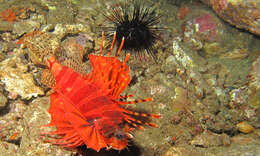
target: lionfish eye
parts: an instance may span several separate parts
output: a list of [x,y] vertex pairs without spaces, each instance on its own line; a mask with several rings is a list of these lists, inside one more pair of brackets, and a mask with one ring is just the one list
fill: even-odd
[[126,135],[121,131],[119,131],[115,133],[114,136],[118,139],[120,140],[125,138]]

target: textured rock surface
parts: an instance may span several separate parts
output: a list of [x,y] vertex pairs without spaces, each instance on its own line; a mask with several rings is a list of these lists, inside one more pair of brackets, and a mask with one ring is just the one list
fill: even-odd
[[248,30],[253,33],[257,35],[260,35],[260,1],[258,0],[201,0],[201,1],[210,6],[211,6],[214,11],[223,19],[238,28]]
[[7,98],[3,95],[4,94],[0,92],[0,109],[6,106],[7,102]]
[[38,95],[42,95],[44,94],[43,90],[39,87],[35,85],[33,77],[33,75],[29,73],[27,73],[28,68],[27,65],[23,64],[19,58],[15,56],[15,57],[10,58],[0,63],[0,71],[1,69],[0,77],[1,81],[5,84],[5,89],[10,92],[14,92],[18,94],[23,98],[21,99],[27,99],[27,100],[33,97],[37,97]]
[[56,156],[57,155],[62,155],[67,156],[72,155],[70,151],[63,150],[62,148],[57,149],[56,147],[48,143],[44,143],[44,139],[42,138],[41,137],[40,133],[44,131],[44,130],[40,128],[40,126],[48,123],[50,119],[47,111],[49,106],[49,97],[45,97],[43,98],[39,98],[35,100],[30,103],[30,107],[24,112],[23,117],[23,130],[21,134],[21,142],[19,150],[18,148],[18,153],[20,154],[25,153],[29,156],[40,155],[53,155],[54,152]]

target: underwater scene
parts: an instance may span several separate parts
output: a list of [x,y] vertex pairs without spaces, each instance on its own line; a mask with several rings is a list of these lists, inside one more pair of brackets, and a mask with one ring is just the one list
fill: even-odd
[[89,0],[0,0],[0,156],[256,156],[260,155],[260,0]]

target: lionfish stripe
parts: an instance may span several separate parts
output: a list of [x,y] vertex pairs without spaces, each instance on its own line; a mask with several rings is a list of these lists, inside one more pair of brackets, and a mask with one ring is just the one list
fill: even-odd
[[148,117],[156,118],[160,118],[161,116],[162,115],[156,114],[150,114],[135,112],[127,110],[124,109],[124,111],[125,113],[137,116]]
[[158,128],[158,125],[153,123],[144,123],[147,125],[153,127]]
[[139,125],[138,125],[129,119],[126,118],[125,121],[127,121],[129,124],[142,130],[144,130],[143,126]]
[[[78,140],[82,140],[79,138],[81,137],[75,136],[70,136],[65,139],[64,137],[63,140],[58,140],[65,143],[63,144],[66,146],[67,146],[71,144],[73,144]],[[81,141],[81,142],[82,142],[83,141]]]
[[128,101],[124,102],[125,101],[119,101],[119,104],[123,104],[121,105],[128,104],[133,104],[147,102],[152,101],[152,98],[148,98],[146,99],[141,99],[132,101]]
[[[66,92],[70,92],[69,91],[74,89],[72,88],[71,87],[68,91],[67,89],[69,86],[73,86],[72,85],[79,76],[81,81],[83,79],[80,74],[74,71],[74,70],[67,67],[61,65],[57,63],[55,58],[51,57],[48,61],[49,61],[49,66],[53,75],[54,75],[57,85],[58,86],[63,88],[58,88]],[[81,82],[82,84],[82,81]]]
[[134,97],[134,95],[130,94],[128,95],[121,96],[120,94],[119,99],[125,99],[129,97]]
[[127,116],[125,119],[127,122],[134,126],[139,128],[140,130],[140,128],[143,129],[143,126],[142,128],[141,124],[153,127],[157,127],[156,128],[158,127],[157,124],[147,122],[135,119],[131,117]]

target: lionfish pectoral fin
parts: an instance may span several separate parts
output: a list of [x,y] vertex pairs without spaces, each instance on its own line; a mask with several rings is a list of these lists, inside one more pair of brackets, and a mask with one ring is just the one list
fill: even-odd
[[65,112],[66,112],[65,115],[67,119],[68,120],[69,120],[75,129],[82,140],[88,147],[98,151],[102,148],[106,147],[107,145],[99,132],[95,129],[94,125],[86,121],[84,117],[74,105],[68,102],[65,106],[64,104]]
[[97,151],[98,151],[103,148],[107,147],[107,143],[105,142],[104,138],[97,130],[93,128],[93,132],[90,135],[88,139],[89,139],[86,144],[89,147],[87,148],[91,148]]
[[46,86],[51,88],[55,86],[55,83],[56,85],[55,79],[53,75],[49,69],[45,69],[42,74],[41,79],[41,83]]

